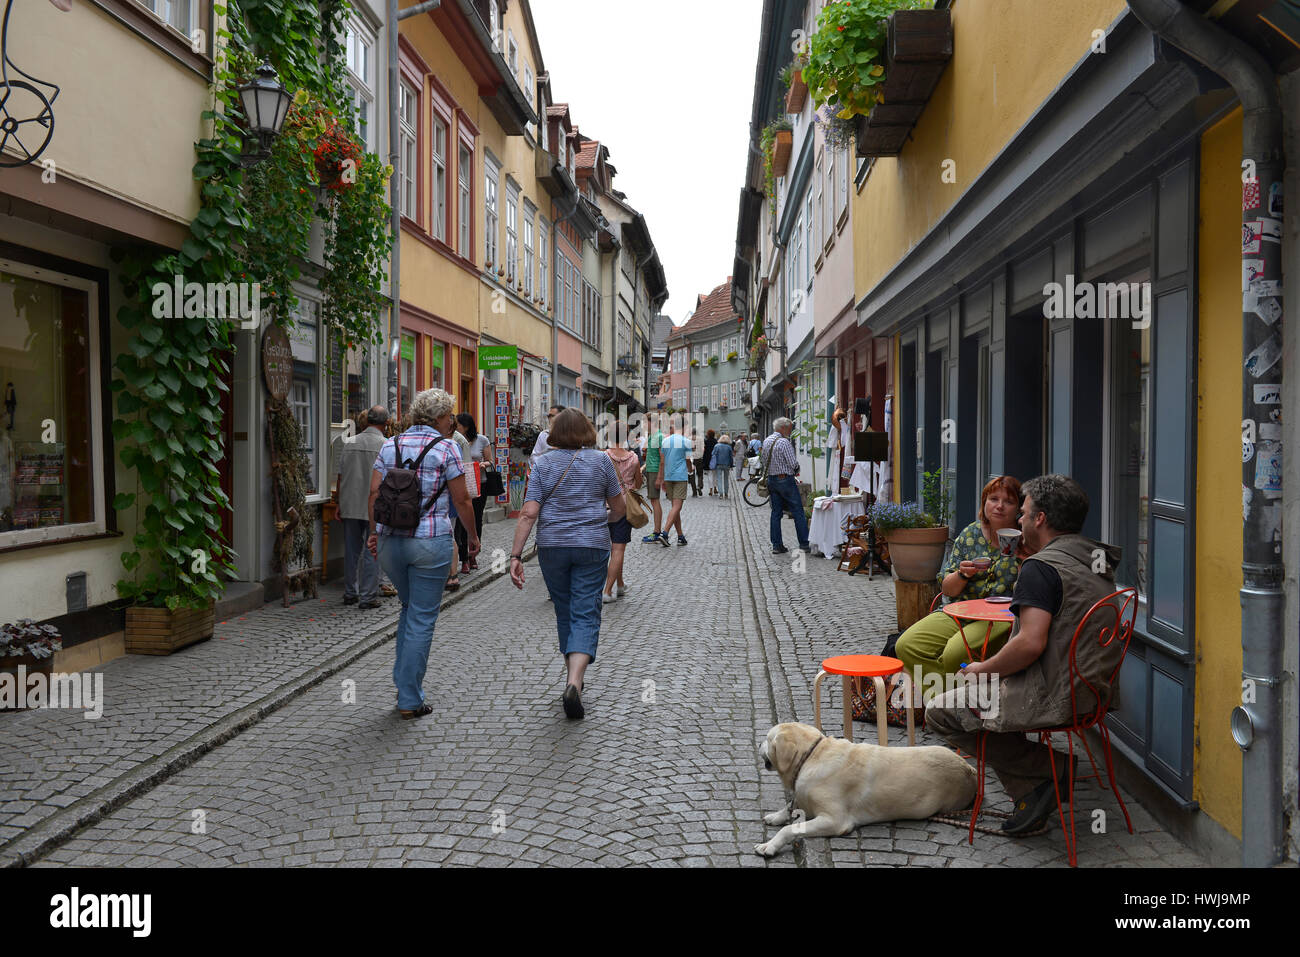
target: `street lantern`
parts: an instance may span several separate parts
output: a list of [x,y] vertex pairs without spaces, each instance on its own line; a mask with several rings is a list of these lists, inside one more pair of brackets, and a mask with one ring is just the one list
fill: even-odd
[[245,153],[241,158],[241,165],[250,166],[269,157],[271,144],[280,131],[288,112],[291,96],[279,82],[275,71],[267,60],[257,69],[254,80],[237,88],[249,131],[257,139],[258,149],[256,153]]

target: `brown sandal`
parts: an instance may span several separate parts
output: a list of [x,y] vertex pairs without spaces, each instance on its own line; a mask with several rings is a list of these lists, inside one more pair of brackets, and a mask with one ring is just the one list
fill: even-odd
[[421,705],[418,709],[412,710],[403,710],[399,709],[399,713],[403,720],[408,720],[429,715],[433,712],[432,706],[426,703]]

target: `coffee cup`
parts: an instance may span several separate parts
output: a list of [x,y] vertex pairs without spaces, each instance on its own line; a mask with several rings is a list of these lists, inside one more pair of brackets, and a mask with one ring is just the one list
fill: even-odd
[[1012,556],[1016,554],[1022,534],[1022,531],[1011,529],[1000,529],[997,533],[1000,553],[1005,556]]
[[987,557],[973,559],[971,562],[978,572],[983,573],[988,571],[992,564],[992,559]]

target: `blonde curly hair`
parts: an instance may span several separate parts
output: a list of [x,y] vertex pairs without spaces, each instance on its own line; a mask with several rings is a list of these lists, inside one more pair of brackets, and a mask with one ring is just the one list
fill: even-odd
[[455,398],[443,389],[432,388],[418,393],[411,402],[409,412],[413,425],[436,427],[436,420],[452,413],[455,403]]

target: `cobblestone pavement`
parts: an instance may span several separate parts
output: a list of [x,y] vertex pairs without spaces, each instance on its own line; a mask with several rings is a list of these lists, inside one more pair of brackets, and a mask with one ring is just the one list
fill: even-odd
[[[892,586],[834,573],[834,563],[812,556],[800,573],[792,556],[770,556],[767,510],[747,508],[737,498],[686,501],[687,546],[629,545],[626,598],[605,607],[599,658],[588,674],[585,721],[569,722],[559,707],[564,672],[555,644],[554,617],[534,561],[523,593],[499,579],[442,611],[425,685],[435,712],[419,721],[400,721],[393,707],[392,644],[385,642],[228,741],[115,809],[44,856],[37,865],[402,865],[899,866],[1065,865],[1060,832],[1017,841],[980,833],[972,849],[961,828],[929,822],[874,825],[844,837],[804,841],[768,863],[751,848],[771,835],[760,815],[785,803],[778,778],[763,770],[756,750],[773,722],[812,719],[811,682],[820,660],[830,654],[878,651],[893,623]],[[329,615],[268,607],[206,647],[210,659],[127,659],[102,722],[58,721],[55,711],[24,714],[24,742],[54,749],[56,768],[28,755],[43,780],[15,797],[10,776],[0,780],[0,802],[27,801],[16,815],[49,813],[67,770],[88,759],[102,776],[117,772],[116,761],[144,760],[186,729],[195,684],[200,696],[211,693],[210,668],[243,677],[226,681],[229,707],[264,692],[271,668],[305,667],[347,643],[348,619],[328,601]],[[1136,835],[1127,835],[1112,800],[1080,785],[1080,864],[1085,865],[1202,865],[1131,801]],[[824,688],[827,726],[838,725],[838,688]],[[1108,832],[1094,835],[1088,827],[1094,806],[1108,810]],[[132,718],[105,724],[129,700]],[[1006,803],[992,778],[988,806]],[[857,725],[858,740],[875,740],[872,725]],[[346,703],[348,682],[355,682],[355,703]]]
[[[143,786],[170,759],[184,761],[186,748],[201,751],[211,745],[194,742],[222,723],[257,720],[257,712],[272,706],[276,689],[298,682],[337,655],[346,655],[373,633],[377,642],[393,632],[400,608],[396,599],[382,599],[381,608],[365,611],[341,604],[342,579],[321,587],[318,601],[298,599],[286,610],[277,600],[254,612],[217,624],[213,639],[166,657],[126,655],[94,670],[103,673],[103,717],[89,721],[81,711],[49,709],[0,715],[0,862],[38,824],[44,829],[88,806],[88,814],[109,795]],[[464,579],[461,593],[444,594],[444,604],[464,594],[477,578],[488,576],[494,549],[507,556],[513,540],[514,522],[485,526],[480,569]]]

